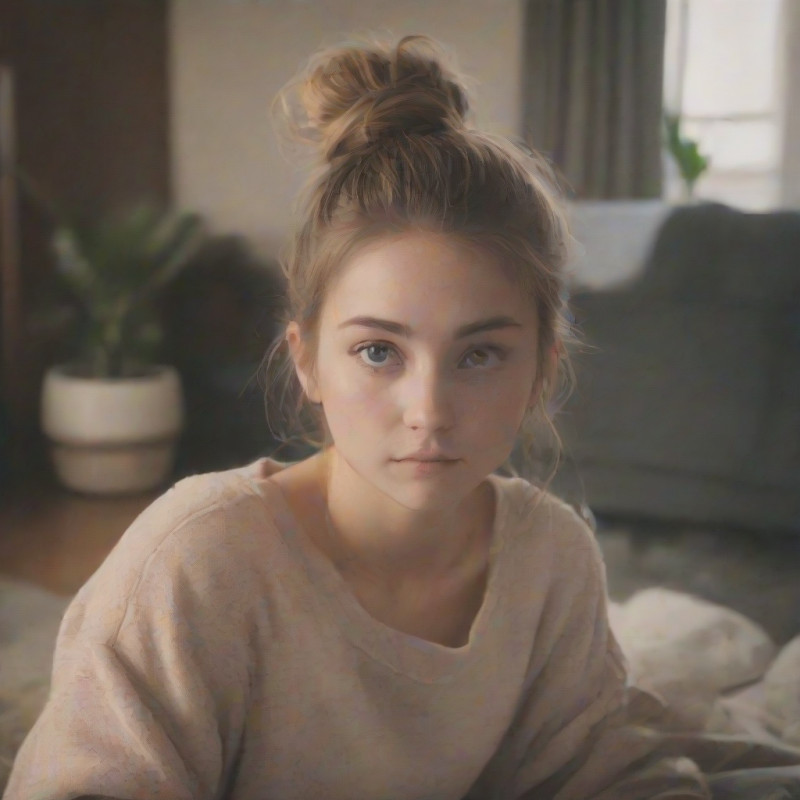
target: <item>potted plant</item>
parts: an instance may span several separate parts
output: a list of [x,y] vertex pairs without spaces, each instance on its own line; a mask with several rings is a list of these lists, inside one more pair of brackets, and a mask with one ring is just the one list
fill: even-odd
[[698,178],[710,167],[710,158],[700,152],[698,142],[683,135],[681,128],[681,114],[664,113],[664,130],[667,149],[676,164],[683,182],[686,199],[691,200],[694,195],[694,188]]
[[156,300],[164,287],[181,270],[203,237],[201,218],[192,214],[171,215],[143,205],[121,216],[109,217],[92,226],[58,225],[53,239],[58,276],[75,306],[76,359],[47,369],[43,383],[41,413],[42,429],[51,442],[51,454],[57,476],[67,488],[88,493],[129,493],[153,488],[166,480],[173,466],[175,447],[184,421],[180,379],[176,369],[156,362],[160,331]]

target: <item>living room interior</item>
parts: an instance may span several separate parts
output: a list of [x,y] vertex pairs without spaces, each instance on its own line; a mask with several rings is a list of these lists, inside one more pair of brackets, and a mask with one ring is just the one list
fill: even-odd
[[[0,589],[0,643],[9,642],[6,677],[0,665],[0,714],[22,671],[35,675],[36,690],[12,713],[20,737],[46,686],[47,660],[60,614],[140,511],[176,480],[193,473],[228,468],[274,453],[279,443],[264,423],[262,358],[279,327],[281,256],[293,198],[304,177],[303,154],[281,144],[272,130],[271,99],[315,48],[359,33],[428,34],[453,50],[460,68],[473,78],[475,120],[498,135],[540,146],[564,176],[574,239],[569,306],[587,347],[574,354],[577,388],[555,418],[566,447],[552,489],[591,519],[606,559],[610,597],[620,604],[642,589],[662,588],[723,606],[751,620],[772,644],[771,658],[800,634],[800,147],[800,4],[790,0],[658,0],[576,4],[538,0],[381,0],[357,5],[346,0],[119,0],[105,4],[88,0],[0,0],[0,88],[2,92],[0,202],[2,368],[0,372],[0,577],[23,592]],[[75,491],[58,478],[42,423],[42,383],[49,368],[69,357],[70,337],[52,244],[57,210],[86,223],[144,204],[199,216],[206,239],[159,299],[162,359],[176,368],[183,385],[183,426],[168,473],[157,485],[135,492]],[[684,148],[708,159],[707,167],[688,180],[664,130],[669,114],[680,117]]]

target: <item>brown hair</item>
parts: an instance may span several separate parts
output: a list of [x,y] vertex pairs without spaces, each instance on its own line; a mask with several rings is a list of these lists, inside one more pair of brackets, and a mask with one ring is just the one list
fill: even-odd
[[[296,209],[297,228],[293,231],[282,265],[287,284],[286,321],[298,321],[311,354],[316,352],[317,326],[322,305],[337,267],[359,247],[379,236],[413,230],[446,233],[490,253],[528,293],[537,310],[539,365],[548,366],[553,348],[559,356],[557,374],[545,376],[539,406],[525,418],[520,437],[521,468],[510,472],[535,479],[533,443],[544,429],[552,442],[543,449],[555,458],[554,475],[562,444],[550,417],[568,396],[574,381],[566,346],[576,340],[566,317],[563,273],[569,236],[554,175],[539,154],[476,129],[469,122],[469,103],[463,82],[435,42],[424,36],[405,36],[395,45],[372,41],[326,49],[313,56],[308,65],[277,97],[274,108],[294,138],[313,143],[321,157]],[[280,338],[265,359],[270,376],[266,410],[272,431],[284,442],[303,441],[319,447],[329,442],[323,414],[306,401]]]

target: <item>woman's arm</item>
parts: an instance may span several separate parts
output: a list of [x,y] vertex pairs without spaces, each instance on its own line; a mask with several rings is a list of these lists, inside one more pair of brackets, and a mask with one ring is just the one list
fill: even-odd
[[553,591],[537,635],[529,673],[528,687],[508,740],[511,783],[507,796],[524,800],[544,797],[559,800],[668,800],[706,800],[711,796],[703,777],[693,761],[666,753],[658,733],[646,724],[659,704],[655,699],[627,685],[626,667],[621,651],[610,630],[607,615],[605,572],[600,550],[587,527],[566,541]]
[[[149,509],[70,605],[61,626],[56,645],[50,693],[46,706],[17,755],[3,800],[67,800],[81,795],[136,800],[204,800],[219,797],[235,761],[243,728],[250,686],[247,606],[242,600],[242,579],[225,535],[226,517],[212,505],[196,514],[184,488],[169,500],[159,500],[154,511]],[[142,557],[139,544],[146,537],[150,552]]]

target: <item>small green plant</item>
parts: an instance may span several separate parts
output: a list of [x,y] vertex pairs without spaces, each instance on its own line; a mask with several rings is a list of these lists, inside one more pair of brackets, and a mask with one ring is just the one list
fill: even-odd
[[687,197],[691,198],[694,193],[694,188],[697,181],[710,165],[710,157],[699,152],[699,142],[686,137],[681,134],[681,118],[679,114],[665,113],[664,118],[666,145],[679,170],[682,179],[686,188]]
[[204,238],[202,221],[198,215],[187,213],[172,215],[148,206],[140,206],[124,214],[106,218],[91,226],[57,225],[53,241],[59,277],[79,309],[78,343],[80,372],[94,377],[113,378],[138,374],[154,360],[161,338],[156,302],[159,293],[183,267]]

